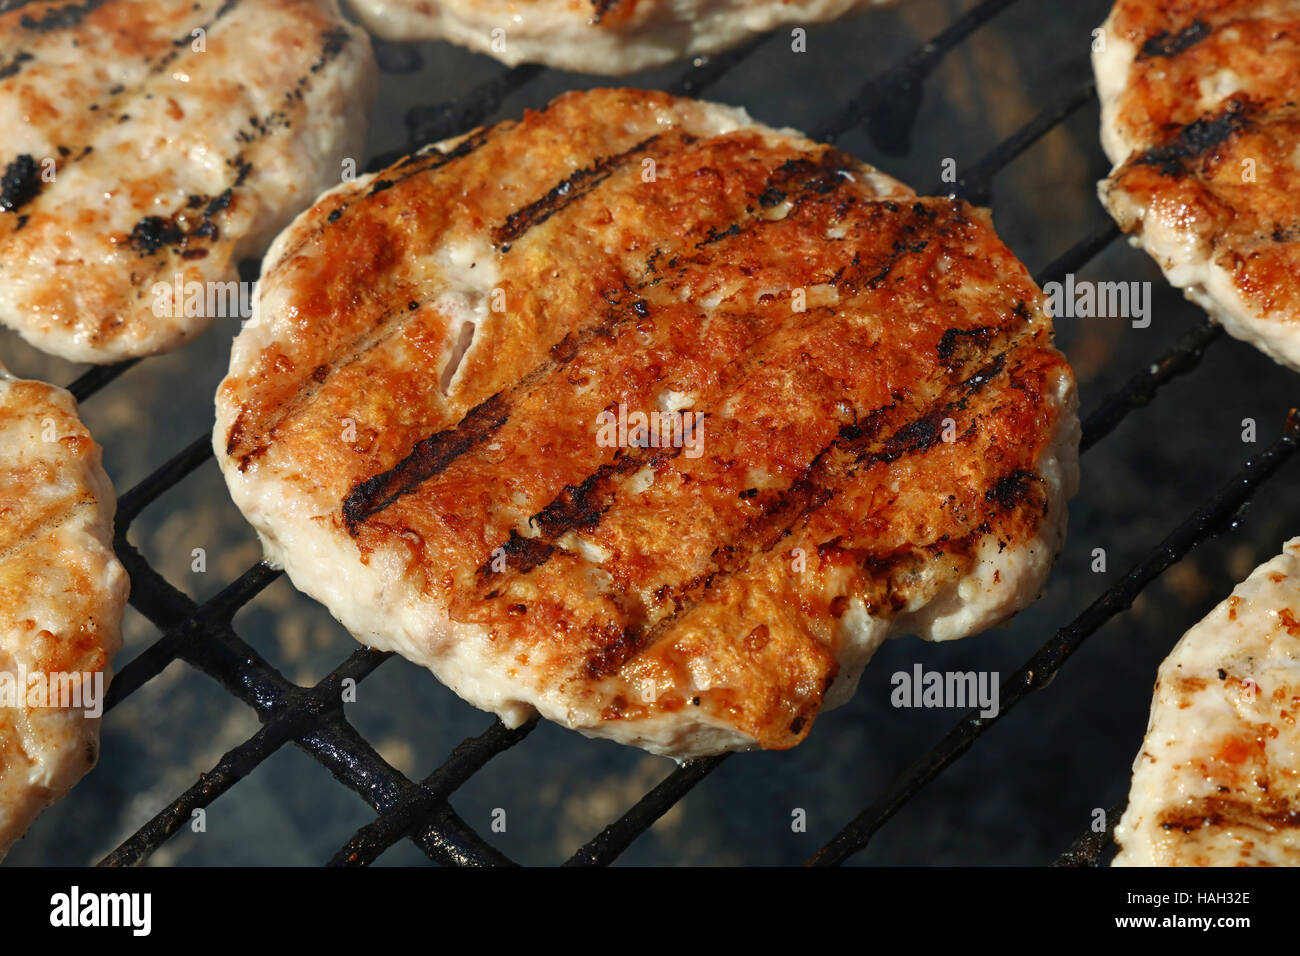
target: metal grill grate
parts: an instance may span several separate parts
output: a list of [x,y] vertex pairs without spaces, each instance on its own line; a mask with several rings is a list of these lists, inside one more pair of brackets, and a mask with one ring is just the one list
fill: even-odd
[[[192,810],[208,806],[287,742],[293,742],[364,799],[378,814],[329,861],[337,865],[369,864],[402,838],[409,838],[435,862],[460,865],[511,864],[460,818],[447,797],[495,756],[525,740],[536,723],[509,730],[496,720],[485,732],[462,742],[438,769],[417,784],[390,766],[345,718],[340,691],[346,678],[362,681],[389,655],[359,648],[314,687],[289,681],[232,629],[232,616],[281,574],[262,564],[254,565],[214,597],[198,605],[162,577],[126,539],[134,519],[166,491],[211,459],[210,436],[205,433],[119,499],[115,545],[132,583],[131,603],[163,633],[154,643],[119,670],[105,707],[110,710],[177,660],[203,672],[253,709],[263,726],[101,861],[110,866],[138,864],[190,821]],[[1129,607],[1142,589],[1206,538],[1234,525],[1239,508],[1300,447],[1300,416],[1291,413],[1280,436],[1073,621],[1064,626],[1003,684],[998,715],[987,719],[972,710],[810,859],[810,864],[838,864],[865,847],[876,831],[1018,703],[1047,685],[1082,643],[1115,615]],[[864,123],[878,147],[890,154],[906,151],[926,80],[951,50],[1018,0],[983,0],[931,39],[870,80],[810,134],[828,142]],[[1151,402],[1165,383],[1194,369],[1221,331],[1206,318],[1189,330],[1164,354],[1103,401],[1085,420],[1081,451],[1091,449],[1133,411]],[[574,854],[569,865],[608,864],[726,759],[725,755],[683,764]],[[408,121],[412,147],[442,139],[485,121],[509,96],[546,73],[538,66],[523,66],[505,71],[447,103],[411,111]],[[1019,155],[1094,97],[1090,78],[989,152],[957,186],[959,195],[986,204],[992,179]],[[672,93],[696,96],[753,53],[768,37],[700,63],[668,87]],[[1079,269],[1119,236],[1109,224],[1084,237],[1036,277],[1041,285]],[[1062,865],[1097,865],[1110,841],[1108,833],[1085,835],[1057,861]],[[130,362],[89,371],[68,386],[78,401],[92,397],[135,363]],[[392,157],[381,155],[368,164],[373,170]],[[1114,823],[1121,806],[1107,816]]]

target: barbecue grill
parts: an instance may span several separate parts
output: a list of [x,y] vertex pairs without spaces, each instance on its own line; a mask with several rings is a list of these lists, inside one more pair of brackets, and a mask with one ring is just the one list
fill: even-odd
[[[1087,48],[1110,0],[1060,6],[1011,0],[915,0],[912,10],[882,11],[809,31],[809,58],[824,46],[863,50],[862,58],[809,61],[801,77],[826,85],[790,92],[806,113],[774,116],[746,95],[745,81],[763,91],[762,62],[788,62],[790,31],[781,29],[728,52],[631,81],[748,107],[760,120],[798,126],[818,140],[837,142],[920,189],[993,205],[999,231],[1044,284],[1091,267],[1154,281],[1156,321],[1142,333],[1058,318],[1058,337],[1080,370],[1084,407],[1082,490],[1072,510],[1070,541],[1044,600],[999,634],[973,638],[954,649],[900,640],[881,650],[858,691],[874,700],[871,726],[858,702],[822,717],[807,743],[789,754],[729,755],[681,764],[589,833],[568,864],[610,864],[675,808],[747,761],[754,767],[724,786],[725,798],[683,812],[706,816],[741,812],[724,801],[745,798],[745,816],[770,820],[755,841],[740,826],[713,830],[733,844],[764,844],[763,834],[791,834],[757,859],[724,844],[700,849],[703,859],[811,862],[1053,862],[1053,855],[1028,858],[1005,845],[1021,819],[1035,821],[1030,846],[1057,844],[1059,866],[1104,863],[1122,804],[1110,806],[1099,831],[1090,812],[1127,792],[1128,768],[1141,736],[1155,665],[1184,629],[1260,558],[1280,550],[1286,510],[1251,526],[1251,542],[1211,555],[1212,569],[1180,574],[1167,592],[1151,585],[1207,539],[1228,531],[1241,536],[1246,504],[1300,447],[1300,417],[1287,412],[1288,373],[1236,342],[1166,287],[1145,257],[1116,243],[1118,232],[1092,200],[1080,229],[1042,188],[1030,188],[1036,155],[1050,142],[1081,155],[1071,189],[1084,189],[1107,171],[1095,142],[1096,106]],[[452,795],[544,736],[533,723],[510,731],[498,721],[458,745],[421,780],[399,770],[357,726],[371,676],[391,655],[358,647],[320,680],[292,680],[234,620],[282,575],[257,562],[219,589],[194,598],[160,571],[131,533],[142,522],[187,521],[175,490],[201,479],[205,495],[222,494],[205,426],[183,449],[119,496],[115,547],[132,580],[131,606],[155,629],[145,645],[122,652],[107,701],[102,766],[15,847],[14,858],[34,862],[54,831],[87,819],[84,801],[127,798],[113,791],[114,762],[126,758],[107,739],[126,702],[176,667],[199,672],[251,710],[261,727],[232,749],[136,829],[103,837],[120,842],[101,862],[111,867],[167,859],[159,851],[291,742],[370,807],[369,819],[320,863],[367,865],[406,841],[441,865],[489,865],[516,862],[501,846],[516,845],[479,806],[471,819],[452,808]],[[404,119],[407,143],[390,131],[367,165],[377,169],[391,155],[544,102],[563,88],[597,83],[529,65],[508,69],[441,45],[377,46],[386,91],[407,89],[434,56],[466,78],[449,99],[396,113],[382,98],[377,109]],[[1033,646],[1038,648],[1002,680],[998,715],[882,711],[888,673],[898,661],[990,668]],[[1004,137],[966,116],[979,81],[957,61],[970,44],[998,28],[1028,89],[1014,91],[1033,106]],[[1121,617],[1111,649],[1084,662],[1093,683],[1041,694],[1089,638],[1137,603],[1144,613]],[[88,370],[69,385],[92,423],[103,394],[132,388],[129,363]],[[999,762],[981,770],[983,738],[1024,702],[1034,722],[994,735]],[[839,773],[864,758],[843,748],[845,739],[884,752],[874,766],[892,767],[892,778]],[[285,797],[284,814],[312,823],[312,785]],[[929,40],[900,56],[897,35],[930,17]],[[885,855],[860,852],[900,813]],[[1258,423],[1258,443],[1242,442],[1237,422],[1245,409]],[[564,752],[613,747],[565,733]],[[211,406],[174,412],[175,419],[209,420]],[[958,182],[942,181],[943,158],[957,159]],[[861,811],[828,820],[826,808],[846,802]],[[960,772],[961,781],[937,795],[931,784]],[[797,808],[808,814],[807,833],[790,826]],[[161,361],[183,369],[191,347]],[[265,832],[266,821],[243,830],[245,843]],[[282,853],[253,851],[259,862],[283,862]],[[460,703],[464,721],[491,719]],[[905,734],[878,719],[883,713],[910,728]],[[434,728],[407,725],[404,734],[415,739]],[[557,822],[543,819],[524,826],[543,833]],[[1115,452],[1092,451],[1114,434]],[[1006,780],[1019,750],[1025,762]]]

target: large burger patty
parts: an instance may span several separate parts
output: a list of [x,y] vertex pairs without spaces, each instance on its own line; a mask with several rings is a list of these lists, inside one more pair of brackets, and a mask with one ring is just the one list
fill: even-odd
[[892,633],[950,640],[999,623],[1035,598],[1063,538],[1067,500],[1076,487],[1077,424],[1072,373],[1055,347],[1039,288],[994,233],[987,213],[954,199],[919,199],[910,189],[836,149],[754,123],[740,110],[631,89],[565,94],[543,110],[423,150],[378,173],[328,192],[275,241],[264,264],[255,319],[239,336],[218,398],[214,446],[235,501],[297,586],[322,602],[363,642],[425,664],[461,696],[515,726],[537,712],[568,726],[676,756],[799,743],[822,708],[846,700],[873,650]]

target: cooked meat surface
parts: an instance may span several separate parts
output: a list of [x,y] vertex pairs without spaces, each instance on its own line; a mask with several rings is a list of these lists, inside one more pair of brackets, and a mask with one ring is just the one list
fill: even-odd
[[1287,542],[1281,555],[1258,567],[1231,595],[1184,635],[1159,669],[1148,729],[1134,767],[1129,803],[1115,834],[1122,849],[1113,864],[1121,866],[1183,866],[1300,865],[1300,678],[1300,537]]
[[717,52],[778,26],[804,26],[895,2],[891,0],[350,0],[364,24],[377,35],[392,40],[445,39],[509,63],[536,62],[571,71],[617,75],[661,65],[679,59]]
[[1125,232],[1158,262],[1170,282],[1203,308],[1232,335],[1253,344],[1278,361],[1300,369],[1300,291],[1293,279],[1300,270],[1300,125],[1296,104],[1300,97],[1300,0],[1119,0],[1104,27],[1105,49],[1093,54],[1102,111],[1102,141],[1115,170],[1100,186],[1102,200]]
[[0,15],[0,298],[0,320],[42,349],[77,361],[106,362],[177,347],[218,317],[238,319],[238,260],[263,254],[269,241],[323,189],[341,180],[344,158],[358,159],[364,136],[364,112],[377,80],[365,33],[342,20],[333,0],[58,0],[24,3]]
[[80,676],[102,674],[102,689],[107,687],[113,656],[121,646],[121,620],[128,589],[127,576],[111,550],[115,495],[100,463],[100,449],[78,419],[75,402],[67,392],[43,383],[14,379],[0,368],[0,858],[48,805],[63,796],[97,761],[99,736],[98,708],[96,678]]
[[[1072,374],[1053,344],[1040,290],[993,232],[987,212],[950,199],[919,199],[908,188],[838,150],[756,124],[740,110],[637,90],[567,93],[542,110],[418,152],[374,176],[331,190],[276,240],[264,264],[256,320],[236,339],[229,374],[218,391],[214,446],[235,501],[297,586],[326,604],[360,641],[424,663],[461,696],[515,726],[536,712],[572,728],[680,757],[753,746],[785,749],[801,741],[820,709],[847,699],[872,651],[891,633],[950,640],[998,623],[1034,599],[1063,538],[1067,500],[1076,487],[1077,422]],[[658,431],[639,430],[633,415],[659,413]]]

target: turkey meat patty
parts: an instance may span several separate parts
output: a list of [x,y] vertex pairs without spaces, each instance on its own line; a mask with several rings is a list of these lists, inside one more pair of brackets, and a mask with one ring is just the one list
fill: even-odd
[[717,52],[781,25],[807,25],[892,3],[896,0],[630,0],[350,0],[362,21],[374,34],[390,40],[445,39],[513,65],[523,62],[536,62],[567,70],[617,75],[661,65],[679,59]]
[[1169,281],[1234,336],[1251,343],[1279,362],[1300,370],[1300,295],[1293,277],[1300,271],[1300,113],[1300,0],[1119,0],[1103,28],[1093,56],[1102,110],[1102,142],[1115,170],[1100,185],[1101,199],[1126,234],[1157,261]]
[[101,466],[101,450],[79,420],[75,400],[66,391],[44,383],[14,379],[0,367],[0,858],[44,809],[67,792],[97,762],[100,720],[113,657],[121,647],[121,622],[128,589],[127,575],[112,551],[115,494]]
[[955,639],[999,623],[1034,599],[1063,540],[1067,500],[1076,487],[1077,414],[1072,374],[1053,341],[1040,290],[991,229],[988,213],[952,199],[927,199],[839,150],[757,124],[740,110],[630,89],[566,94],[541,110],[417,152],[381,172],[331,190],[276,240],[265,262],[254,322],[239,335],[218,398],[214,448],[235,501],[297,586],[326,605],[360,641],[422,663],[462,697],[516,726],[537,712],[568,727],[679,757],[750,747],[787,748],[803,740],[820,710],[847,699],[873,650],[890,634]]
[[216,318],[244,320],[236,266],[241,258],[262,256],[271,239],[324,189],[343,178],[345,160],[358,161],[365,134],[364,112],[377,81],[366,34],[342,19],[333,0],[87,0],[83,2],[28,2],[0,14],[0,269],[0,321],[43,350],[77,361],[105,363],[171,349],[191,339]]

